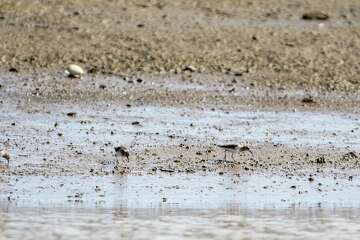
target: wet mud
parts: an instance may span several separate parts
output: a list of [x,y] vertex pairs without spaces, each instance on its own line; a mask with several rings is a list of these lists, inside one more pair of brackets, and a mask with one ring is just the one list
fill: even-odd
[[[167,78],[143,77],[141,83],[130,83],[122,77],[85,78],[77,80],[60,77],[52,81],[49,76],[31,77],[10,74],[4,75],[1,96],[0,134],[1,146],[10,156],[9,163],[2,157],[0,164],[0,202],[2,221],[0,225],[5,239],[13,238],[35,239],[46,233],[58,236],[85,238],[91,236],[108,237],[133,235],[136,227],[138,237],[149,235],[194,239],[209,237],[215,239],[228,234],[235,238],[245,233],[257,238],[300,238],[299,233],[317,236],[337,233],[329,221],[338,226],[347,225],[343,229],[350,238],[357,230],[353,216],[358,210],[359,166],[359,115],[356,109],[357,96],[324,94],[309,92],[269,92],[244,86],[230,94],[222,84],[188,83],[175,78],[171,83],[164,82]],[[222,144],[237,144],[250,151],[225,154]],[[65,223],[59,231],[53,228],[55,221],[61,222],[65,219],[73,225]],[[117,156],[116,150],[121,145],[129,156]],[[42,230],[23,236],[24,230],[30,227]],[[189,96],[201,96],[207,104],[190,100]],[[306,214],[299,218],[283,214],[293,208],[293,214]],[[324,231],[318,231],[313,226],[313,221],[319,221]],[[284,232],[282,224],[292,222],[293,227]],[[268,225],[271,218],[279,219],[279,225]],[[154,227],[150,228],[149,221],[142,216],[151,216]],[[136,100],[149,90],[143,101]],[[192,230],[196,223],[200,224],[197,232]],[[129,226],[118,230],[117,224]],[[52,228],[49,232],[42,229]]]
[[[77,1],[4,1],[0,3],[0,148],[0,239],[105,239],[120,238],[145,239],[152,235],[155,239],[304,239],[313,238],[328,239],[340,235],[344,239],[354,239],[358,235],[360,156],[359,120],[360,116],[359,79],[359,3],[353,0],[335,1],[221,1],[107,1],[99,0]],[[69,64],[77,64],[87,72],[80,79],[68,78],[63,73]],[[236,152],[218,146],[230,144],[243,151]]]

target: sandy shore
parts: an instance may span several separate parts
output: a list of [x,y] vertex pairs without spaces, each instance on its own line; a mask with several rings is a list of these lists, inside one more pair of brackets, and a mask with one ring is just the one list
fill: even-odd
[[[277,89],[323,89],[328,91],[341,90],[356,92],[359,88],[359,74],[358,63],[360,43],[359,38],[359,3],[353,0],[335,1],[294,1],[290,3],[286,1],[236,1],[232,0],[220,1],[105,1],[101,0],[48,2],[42,1],[31,2],[24,0],[14,2],[5,0],[0,4],[0,40],[3,46],[0,50],[1,68],[6,71],[10,70],[24,73],[44,72],[62,72],[65,64],[79,63],[92,73],[137,75],[141,73],[152,74],[172,73],[185,74],[188,66],[193,66],[195,72],[233,76],[238,76],[237,80],[249,86],[265,86]],[[319,10],[330,17],[324,21],[316,21],[302,20],[302,14]]]

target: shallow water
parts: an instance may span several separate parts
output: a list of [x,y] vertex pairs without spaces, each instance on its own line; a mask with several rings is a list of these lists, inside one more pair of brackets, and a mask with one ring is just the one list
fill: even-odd
[[21,207],[79,207],[123,209],[134,208],[144,208],[213,209],[233,207],[250,209],[267,208],[276,209],[292,207],[327,207],[348,208],[360,207],[360,178],[356,176],[350,180],[344,177],[329,176],[314,176],[315,180],[310,182],[307,177],[291,177],[271,175],[263,175],[253,174],[237,176],[229,175],[165,175],[111,176],[55,176],[51,177],[35,176],[18,176],[4,177],[0,183],[0,199],[5,205]]
[[[144,145],[165,144],[169,141],[168,135],[173,135],[179,138],[188,138],[207,143],[237,142],[254,141],[259,143],[270,142],[274,144],[285,144],[291,146],[308,146],[322,148],[346,148],[354,150],[360,150],[360,138],[358,137],[360,126],[359,116],[355,115],[326,112],[312,112],[240,111],[227,111],[191,108],[175,108],[151,106],[129,108],[108,104],[98,104],[89,108],[85,106],[77,106],[65,107],[60,105],[42,109],[42,112],[29,113],[15,109],[4,107],[4,114],[0,115],[0,140],[19,138],[16,134],[21,134],[21,138],[31,140],[35,134],[39,135],[39,139],[49,137],[56,131],[64,134],[66,143],[72,143],[82,147],[88,151],[92,148],[92,142],[104,143],[111,142],[127,145],[135,143]],[[78,114],[76,118],[68,118],[65,113],[74,111]],[[49,146],[53,148],[64,144],[63,140]],[[137,126],[132,125],[132,121],[139,121],[141,125]],[[10,126],[13,122],[17,123],[15,127]],[[54,129],[54,123],[58,123],[58,127]],[[10,131],[17,131],[18,133],[9,134]],[[111,130],[115,134],[110,134]]]
[[356,239],[360,231],[359,209],[323,209],[319,208],[309,209],[301,209],[293,208],[281,210],[247,210],[241,211],[229,209],[203,210],[188,210],[180,211],[169,209],[164,210],[154,209],[97,210],[81,209],[45,209],[41,208],[29,209],[25,208],[15,209],[8,208],[0,211],[0,229],[1,239],[117,239],[121,238],[132,239],[148,239],[150,235],[152,239],[315,239]]
[[[304,239],[312,238],[327,239],[354,239],[360,232],[359,190],[360,186],[360,179],[356,177],[351,180],[344,178],[317,177],[313,183],[306,179],[258,175],[246,175],[238,177],[223,175],[208,175],[204,176],[188,175],[142,175],[122,177],[109,176],[105,177],[64,176],[50,177],[33,176],[27,177],[4,177],[0,186],[0,239],[114,239],[119,238],[146,239],[150,236],[155,239]],[[295,190],[290,186],[296,186]]]

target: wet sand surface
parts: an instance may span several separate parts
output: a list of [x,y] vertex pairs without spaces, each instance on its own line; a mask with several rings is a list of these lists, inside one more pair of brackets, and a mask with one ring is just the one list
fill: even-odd
[[[0,123],[1,140],[11,155],[9,167],[3,160],[1,165],[0,190],[1,215],[0,230],[3,239],[73,238],[82,239],[105,239],[121,237],[136,239],[144,239],[150,235],[157,239],[217,239],[226,237],[230,239],[248,238],[263,239],[301,239],[317,237],[327,239],[340,234],[349,240],[358,234],[359,190],[359,116],[356,111],[342,110],[330,110],[316,106],[297,105],[297,95],[288,99],[298,109],[284,110],[282,104],[255,111],[245,105],[201,106],[176,104],[127,104],[122,100],[92,101],[88,98],[89,104],[68,100],[56,102],[20,90],[13,92],[10,83],[2,94]],[[215,145],[230,142],[248,146],[253,153],[244,152],[224,158],[224,151]],[[114,146],[125,145],[130,152],[130,161],[121,158],[117,169]],[[167,89],[173,92],[182,91],[182,84]],[[263,93],[254,91],[253,98],[260,97]],[[188,85],[188,91],[201,91]]]
[[[0,4],[0,149],[6,149],[11,159],[0,158],[0,239],[149,239],[228,239],[355,239],[359,234],[360,143],[359,50],[359,2],[351,0],[337,1],[193,1],[106,1],[102,0],[52,1],[3,0]],[[63,76],[64,67],[73,63],[81,65],[87,72],[80,80]],[[233,154],[224,152],[218,145],[235,143],[249,150]],[[115,147],[124,146],[129,153],[129,160],[115,155]]]

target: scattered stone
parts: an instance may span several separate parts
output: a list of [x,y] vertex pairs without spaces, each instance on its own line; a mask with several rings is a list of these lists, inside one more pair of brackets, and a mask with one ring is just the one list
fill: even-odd
[[343,160],[348,160],[358,158],[358,155],[354,152],[349,152],[347,153],[342,156],[342,160],[345,161]]
[[296,189],[296,187],[297,186],[293,185],[289,188]]
[[237,88],[233,88],[228,91],[230,93],[234,93],[236,89]]
[[305,20],[327,20],[329,19],[329,15],[320,11],[312,11],[310,12],[305,13],[302,15],[302,19]]
[[99,72],[100,70],[98,68],[94,67],[90,69],[89,68],[88,73],[93,74],[95,74]]
[[303,103],[315,103],[315,102],[311,96],[307,96],[309,97],[305,97],[300,101]]
[[141,125],[139,121],[135,121],[130,124],[137,126],[141,126]]
[[172,173],[176,171],[172,169],[168,169],[161,168],[159,169],[161,172],[165,172]]
[[73,64],[69,65],[65,70],[65,75],[71,78],[81,78],[81,77],[85,72],[80,66]]
[[319,164],[325,164],[326,162],[325,158],[322,156],[320,158],[319,156],[316,160],[316,163]]
[[77,113],[75,112],[68,112],[66,115],[69,117],[76,117]]
[[102,84],[98,86],[100,87],[99,88],[101,89],[105,89],[106,87],[106,85]]
[[194,66],[190,65],[188,66],[186,66],[183,70],[183,71],[196,72],[197,70]]
[[144,81],[140,78],[139,78],[135,81],[138,83],[142,83]]
[[13,72],[17,73],[19,71],[15,68],[13,67],[9,69],[9,72]]

